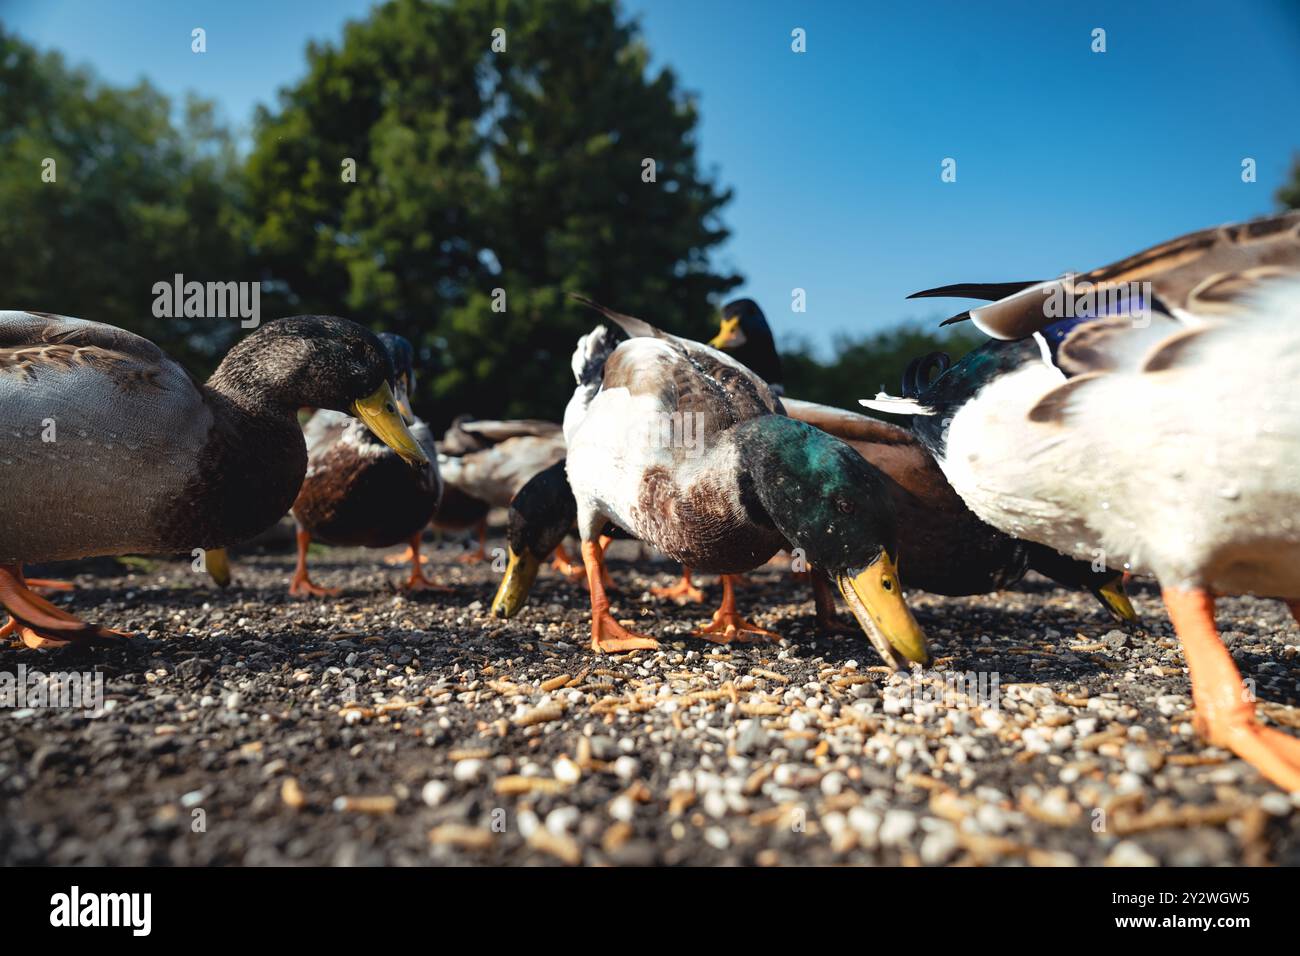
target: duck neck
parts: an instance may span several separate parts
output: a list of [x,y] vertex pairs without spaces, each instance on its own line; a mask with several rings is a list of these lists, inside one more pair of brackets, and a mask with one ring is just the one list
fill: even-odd
[[772,388],[783,389],[783,366],[770,330],[764,328],[751,336],[747,335],[745,343],[732,351],[733,357],[757,374]]
[[295,402],[281,383],[260,373],[256,361],[242,351],[231,350],[206,382],[206,390],[221,399],[220,405],[232,413],[238,411],[252,420],[262,421],[272,419],[296,422],[296,413],[302,402]]
[[741,466],[737,471],[740,496],[747,512],[779,530],[793,544],[799,544],[790,537],[795,533],[796,525],[790,512],[790,488],[797,480],[792,474],[785,459],[790,453],[791,443],[801,443],[800,424],[783,415],[765,415],[742,423],[729,431],[728,439]]
[[203,390],[214,420],[195,470],[195,476],[185,496],[185,507],[170,515],[176,523],[167,533],[178,548],[217,547],[244,541],[260,533],[289,511],[305,476],[307,461],[306,444],[292,408],[259,405],[212,387]]

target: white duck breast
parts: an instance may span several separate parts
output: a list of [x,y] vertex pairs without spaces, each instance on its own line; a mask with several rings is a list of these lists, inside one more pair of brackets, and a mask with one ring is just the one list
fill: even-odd
[[749,525],[736,476],[745,472],[729,430],[738,421],[770,410],[771,395],[754,376],[727,356],[709,349],[707,360],[737,370],[735,392],[722,402],[719,381],[683,359],[680,343],[639,336],[621,343],[605,362],[604,385],[593,398],[580,386],[565,415],[568,443],[568,473],[578,506],[578,527],[589,537],[597,535],[607,517],[638,538],[654,544],[670,556],[696,568],[715,569],[714,562],[759,564],[782,546],[778,535]]
[[[949,427],[944,472],[974,512],[997,527],[1082,559],[1103,558],[1110,566],[1157,574],[1163,585],[1288,598],[1300,597],[1300,383],[1300,285],[1281,281],[1233,315],[1203,326],[1173,332],[1127,367],[1080,375],[1063,384],[1061,373],[1046,363],[1033,363],[995,380],[956,413]],[[1125,337],[1150,339],[1149,330],[1115,328],[1108,337],[1120,352]]]

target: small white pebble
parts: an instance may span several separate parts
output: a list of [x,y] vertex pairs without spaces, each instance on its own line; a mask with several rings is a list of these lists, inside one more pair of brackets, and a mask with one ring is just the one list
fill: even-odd
[[879,838],[882,843],[888,846],[897,846],[905,844],[915,831],[917,825],[915,814],[910,811],[898,809],[890,809],[885,815],[879,830]]
[[474,782],[478,777],[482,768],[483,760],[472,758],[459,761],[455,766],[453,770],[453,778],[459,782]]
[[621,822],[629,823],[635,818],[636,806],[634,800],[624,793],[609,802],[608,811],[611,817]]
[[444,781],[432,780],[426,783],[422,789],[421,794],[422,799],[425,804],[432,807],[440,805],[446,797],[449,791],[449,787]]

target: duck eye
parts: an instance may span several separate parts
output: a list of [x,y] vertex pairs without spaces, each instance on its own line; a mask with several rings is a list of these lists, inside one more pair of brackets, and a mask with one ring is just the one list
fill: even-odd
[[881,585],[884,590],[888,592],[893,590],[893,582],[891,577],[883,577],[881,581]]
[[836,504],[838,510],[844,514],[851,514],[854,510],[854,506],[851,500],[845,499],[839,499]]
[[389,413],[395,413],[395,408],[391,402],[385,402],[385,410]]

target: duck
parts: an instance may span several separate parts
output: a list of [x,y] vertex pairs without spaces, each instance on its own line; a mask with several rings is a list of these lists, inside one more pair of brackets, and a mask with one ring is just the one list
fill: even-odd
[[288,592],[294,596],[333,596],[340,589],[320,587],[310,580],[307,565],[308,547],[313,540],[340,546],[387,548],[405,540],[413,555],[410,575],[402,586],[406,590],[440,589],[423,574],[419,538],[438,506],[442,491],[435,439],[427,425],[411,413],[408,397],[415,387],[414,352],[408,340],[394,333],[382,332],[377,335],[392,361],[396,386],[394,392],[395,403],[429,463],[414,469],[359,421],[345,412],[317,410],[303,427],[308,459],[306,474],[291,511],[296,524],[297,564]]
[[[898,567],[905,586],[950,596],[990,593],[1014,586],[1031,568],[1069,587],[1089,589],[1112,619],[1125,623],[1137,621],[1137,615],[1124,589],[1124,574],[1068,558],[1042,546],[1013,538],[980,521],[963,503],[928,452],[906,429],[862,414],[782,396],[785,413],[829,433],[849,445],[883,473],[900,525]],[[558,464],[536,475],[510,502],[507,518],[508,563],[490,607],[490,614],[509,619],[523,607],[540,567],[575,525],[577,504]],[[753,299],[731,301],[722,310],[722,328],[712,341],[731,354],[736,328],[744,330],[744,342],[761,347],[746,356],[771,373],[779,374],[780,360],[764,315]],[[835,614],[833,593],[824,575],[814,569],[810,577],[816,610],[817,631],[827,634],[845,631]],[[652,588],[650,593],[682,603],[704,601],[703,592],[694,584],[692,569],[684,565],[679,579],[673,586]],[[903,376],[911,385],[949,362],[945,353],[933,353],[911,364]]]
[[725,303],[719,310],[719,330],[708,343],[711,347],[724,351],[763,378],[775,394],[783,396],[785,392],[783,364],[772,331],[763,311],[752,298],[739,298]]
[[[511,618],[523,608],[540,569],[549,557],[555,570],[566,579],[575,580],[564,544],[565,537],[577,534],[577,503],[567,478],[567,459],[561,459],[529,479],[512,498],[507,509],[507,562],[504,574],[488,611],[491,617]],[[608,523],[597,540],[603,552],[613,539],[629,539],[631,535]],[[607,573],[602,581],[607,591],[615,586]],[[579,567],[578,576],[585,580],[585,570]]]
[[[1047,548],[1019,540],[980,520],[955,492],[931,454],[908,429],[869,416],[788,396],[781,387],[782,403],[788,416],[815,426],[847,443],[885,475],[899,526],[899,570],[905,586],[947,596],[985,594],[1013,587],[1031,569],[1071,588],[1088,588],[1111,619],[1130,624],[1139,619],[1124,589],[1124,573],[1061,556]],[[781,380],[782,364],[765,314],[754,300],[746,298],[726,302],[720,311],[719,330],[709,344],[728,353],[772,384]],[[952,364],[945,353],[933,352],[911,363],[903,373],[904,393],[915,392],[921,381]]]
[[40,312],[0,311],[0,409],[8,426],[0,433],[0,466],[5,472],[5,493],[0,500],[0,602],[11,617],[4,630],[31,647],[112,641],[123,633],[78,618],[30,591],[24,584],[21,565],[108,555],[210,551],[249,539],[279,520],[291,507],[307,469],[307,453],[296,410],[308,406],[353,414],[412,466],[425,466],[429,459],[409,431],[395,403],[393,362],[374,334],[350,320],[315,314],[265,322],[232,347],[206,383],[200,383],[150,340],[109,324]]
[[1100,556],[1110,565],[1155,578],[1188,667],[1197,729],[1209,743],[1230,750],[1287,791],[1300,790],[1300,740],[1260,723],[1231,655],[1220,640],[1214,615],[1218,597],[1245,594],[1281,599],[1300,621],[1300,392],[1300,211],[1192,232],[1092,271],[1036,282],[961,284],[924,292],[991,300],[949,320],[970,320],[991,338],[933,381],[916,397],[878,395],[863,402],[873,409],[912,415],[913,428],[972,512],[1001,530],[1083,560]]
[[479,419],[465,413],[454,420],[438,444],[438,461],[445,485],[444,499],[433,519],[434,528],[441,530],[459,531],[476,528],[477,550],[460,558],[461,563],[477,563],[486,559],[487,514],[492,507],[505,507],[529,478],[565,457],[561,425],[538,419],[497,420]]
[[579,298],[627,337],[620,341],[605,323],[580,339],[572,361],[578,384],[565,412],[566,472],[576,501],[578,526],[591,603],[591,649],[601,654],[657,648],[655,638],[628,630],[614,618],[602,580],[604,557],[597,537],[611,523],[684,565],[722,574],[722,604],[696,636],[720,644],[777,639],[773,633],[745,619],[738,610],[732,576],[762,565],[781,549],[796,547],[835,581],[864,633],[882,658],[896,668],[929,661],[925,637],[905,601],[897,574],[897,527],[881,473],[836,437],[786,416],[780,402],[760,376],[715,348],[671,335],[646,322]]

